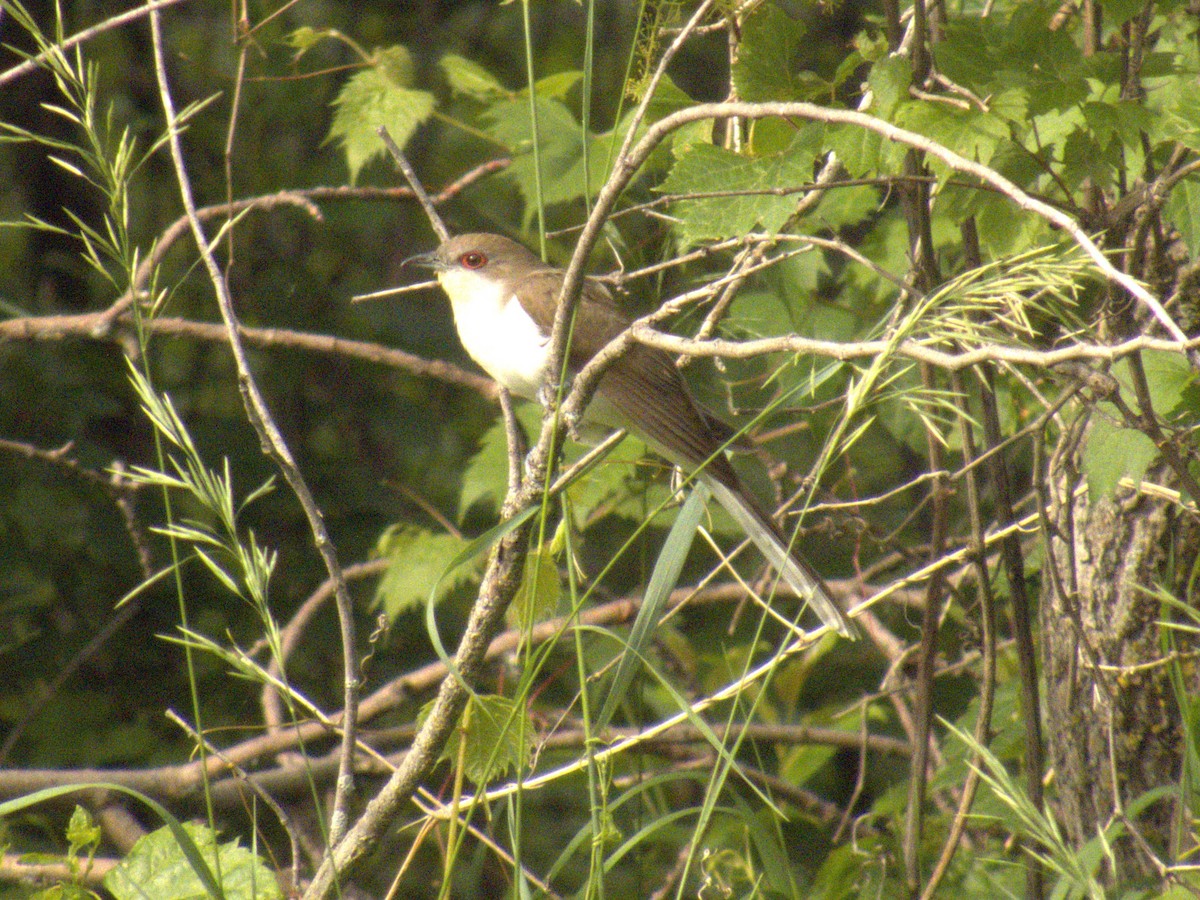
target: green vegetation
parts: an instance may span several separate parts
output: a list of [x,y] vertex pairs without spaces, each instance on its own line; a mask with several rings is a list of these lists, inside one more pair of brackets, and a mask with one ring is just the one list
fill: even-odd
[[[1197,895],[1200,416],[1200,35],[1194,8],[1177,0],[841,5],[767,0],[277,4],[269,8],[167,0],[102,19],[92,3],[0,5],[0,898],[173,897],[1184,897]],[[858,642],[823,633],[706,496],[631,438],[585,447],[565,439],[588,385],[564,381],[551,410],[507,403],[460,349],[446,299],[434,286],[357,304],[352,299],[417,278],[399,263],[438,241],[380,137],[382,127],[403,149],[451,230],[504,232],[570,271],[603,275],[639,321],[632,338],[676,353],[693,393],[740,434],[733,461],[864,630]]]

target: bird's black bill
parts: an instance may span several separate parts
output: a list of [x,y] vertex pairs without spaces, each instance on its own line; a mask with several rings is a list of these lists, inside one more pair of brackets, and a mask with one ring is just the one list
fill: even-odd
[[431,269],[436,269],[440,268],[440,261],[435,251],[419,254],[410,257],[402,261],[401,268],[413,267]]

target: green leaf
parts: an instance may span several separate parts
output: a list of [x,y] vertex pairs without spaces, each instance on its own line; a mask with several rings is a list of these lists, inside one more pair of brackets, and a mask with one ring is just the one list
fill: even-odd
[[[608,512],[618,514],[622,511],[621,501],[631,494],[630,480],[637,477],[635,465],[648,453],[645,444],[640,440],[631,436],[627,437],[584,477],[573,482],[567,490],[571,511],[577,522],[583,525],[599,510],[611,503],[612,507]],[[635,514],[633,518],[641,518]]]
[[[537,100],[542,196],[546,204],[566,202],[582,197],[585,189],[583,163],[582,127],[565,105],[560,101],[539,96]],[[528,99],[515,99],[494,104],[483,115],[488,133],[507,147],[512,155],[512,162],[501,177],[515,182],[525,202],[527,219],[533,215],[536,192],[534,151]],[[597,190],[603,182],[603,168],[607,158],[607,144],[593,140],[588,152],[592,188]]]
[[1190,149],[1200,151],[1200,93],[1194,90],[1195,78],[1193,74],[1172,79],[1160,89],[1158,94],[1150,99],[1155,100],[1161,98],[1162,105],[1156,116],[1157,134],[1161,135],[1163,140],[1172,140],[1177,141]]
[[297,58],[330,35],[326,30],[318,30],[308,26],[302,26],[289,33],[284,40],[287,45],[297,50]]
[[[819,140],[821,129],[802,127],[788,150],[760,157],[745,156],[713,145],[693,144],[681,155],[658,190],[681,194],[738,191],[753,191],[802,186],[811,182],[814,161],[821,148]],[[798,195],[748,194],[678,201],[672,204],[672,213],[682,220],[678,230],[684,245],[742,235],[757,228],[772,232],[778,230],[792,214],[798,201]]]
[[1005,90],[1020,90],[1027,96],[1031,115],[1068,108],[1085,100],[1090,93],[1088,63],[1065,30],[1049,31],[1046,27],[1047,12],[1040,3],[1017,5],[1008,23],[998,16],[984,18],[964,16],[956,17],[946,24],[944,39],[938,42],[934,51],[939,71],[952,81],[970,89],[979,97],[988,97]]
[[702,482],[696,482],[670,530],[657,560],[641,607],[629,637],[628,645],[619,662],[603,707],[595,723],[596,730],[603,730],[625,696],[635,673],[641,668],[652,635],[671,592],[677,584],[700,522],[711,494]]
[[438,64],[455,94],[464,95],[480,101],[489,101],[503,97],[510,97],[511,93],[485,68],[457,54],[447,53],[439,59]]
[[551,616],[557,610],[562,591],[556,555],[552,547],[542,546],[530,551],[527,557],[521,583],[506,614],[506,618],[511,627],[524,629]]
[[[400,524],[388,528],[377,544],[377,554],[392,560],[377,586],[374,602],[375,607],[381,606],[392,622],[403,612],[420,606],[430,600],[436,604],[458,585],[474,576],[474,568],[457,568],[447,575],[450,565],[468,544],[463,538],[448,534],[437,534],[412,525]],[[431,595],[431,590],[436,583],[438,589]]]
[[[206,891],[169,828],[162,827],[138,840],[127,856],[104,877],[104,886],[118,900],[145,900],[148,896],[159,900],[191,900],[206,896]],[[283,896],[273,873],[259,858],[233,841],[218,846],[215,832],[206,827],[184,822],[182,827],[193,840],[203,856],[220,873],[222,896],[227,900],[278,900]]]
[[433,95],[426,91],[411,89],[412,61],[408,50],[401,45],[378,51],[376,63],[352,76],[343,87],[334,102],[335,112],[326,143],[337,140],[345,153],[351,182],[355,182],[364,165],[373,158],[384,154],[385,150],[377,132],[379,126],[386,126],[397,144],[403,148],[419,125],[428,119],[433,111],[435,103]]
[[1139,103],[1133,101],[1119,100],[1115,102],[1089,102],[1084,104],[1082,109],[1085,121],[1101,144],[1106,144],[1114,139],[1125,145],[1136,145],[1141,139],[1142,132],[1151,130],[1154,124],[1154,116]]
[[[927,136],[968,159],[987,164],[997,149],[1009,136],[1009,126],[997,116],[972,108],[966,110],[933,101],[906,101],[897,109],[896,118],[897,124]],[[931,166],[945,170],[936,160],[930,159]]]
[[[609,133],[586,133],[565,99],[580,81],[581,73],[573,71],[549,76],[538,82],[535,90],[538,127],[542,198],[547,205],[571,202],[597,193],[608,178],[613,154],[631,124],[633,112],[629,110]],[[525,202],[524,226],[528,227],[534,214],[537,192],[534,146],[528,92],[523,91],[509,99],[496,103],[480,115],[487,133],[509,149],[513,161],[500,177],[515,182]],[[652,122],[691,103],[687,95],[665,78],[658,88],[637,131],[639,137]],[[665,151],[651,157],[646,168],[655,168]]]
[[901,147],[886,140],[881,134],[853,125],[835,125],[826,129],[825,146],[834,153],[853,178],[870,177],[884,171],[893,172],[906,151]]
[[[583,73],[577,70],[569,70],[552,74],[539,79],[535,84],[535,95],[540,99],[565,100],[570,93],[582,81]],[[523,98],[521,102],[528,103],[528,91],[524,89],[521,93]]]
[[76,805],[68,824],[66,834],[69,844],[69,856],[76,856],[81,850],[88,849],[93,851],[98,846],[103,834],[102,829],[95,824],[90,814],[83,807]]
[[1097,416],[1093,420],[1090,432],[1082,453],[1082,464],[1088,485],[1090,499],[1094,502],[1113,495],[1119,481],[1126,477],[1136,482],[1140,481],[1149,465],[1158,455],[1158,450],[1153,441],[1142,432],[1117,425],[1107,417]]
[[1100,5],[1104,14],[1104,23],[1106,28],[1118,28],[1141,12],[1145,5],[1143,0],[1101,0]]
[[1173,188],[1165,209],[1167,220],[1174,224],[1194,260],[1200,252],[1200,180],[1193,178],[1186,178]]
[[869,185],[859,185],[826,192],[815,211],[805,219],[818,222],[825,227],[834,231],[860,223],[879,212],[884,204],[882,194],[879,188]]
[[[1148,350],[1142,352],[1142,366],[1154,413],[1164,417],[1170,417],[1182,409],[1189,413],[1194,412],[1194,405],[1183,401],[1194,398],[1196,383],[1196,375],[1186,358],[1180,353],[1157,350]],[[1121,383],[1124,393],[1132,396],[1134,390],[1129,360],[1123,359],[1114,364],[1112,374]]]
[[[469,697],[458,727],[454,730],[440,758],[456,763],[462,757],[464,774],[477,786],[486,784],[515,768],[527,764],[531,743],[529,739],[534,733],[534,726],[526,707],[500,695],[472,693]],[[421,711],[418,722],[423,722],[433,705],[431,700]]]
[[[479,448],[469,461],[464,471],[458,506],[458,516],[460,523],[475,504],[487,503],[497,509],[507,489],[508,463],[507,436],[503,419],[499,417],[480,439]],[[541,410],[537,405],[527,403],[516,406],[516,417],[527,434],[534,433],[540,428]]]
[[744,23],[736,61],[732,68],[732,79],[741,99],[754,102],[796,99],[798,92],[797,83],[792,73],[794,58],[804,32],[803,26],[774,4],[763,4]]
[[900,103],[908,98],[912,79],[912,63],[906,56],[890,55],[877,62],[872,68],[867,80],[874,98],[871,110],[878,117],[889,120]]

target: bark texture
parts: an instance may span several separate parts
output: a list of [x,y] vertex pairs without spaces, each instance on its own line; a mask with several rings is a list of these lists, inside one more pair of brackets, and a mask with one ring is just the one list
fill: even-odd
[[[1118,879],[1158,874],[1150,850],[1163,859],[1177,858],[1172,848],[1175,820],[1183,811],[1173,797],[1164,798],[1135,813],[1129,806],[1154,788],[1179,785],[1184,749],[1181,710],[1171,682],[1172,671],[1181,672],[1189,695],[1200,689],[1196,663],[1188,657],[1167,660],[1159,619],[1181,617],[1165,611],[1150,591],[1161,586],[1179,597],[1185,596],[1187,575],[1195,561],[1200,538],[1196,523],[1172,503],[1119,487],[1114,497],[1090,499],[1086,490],[1078,492],[1077,448],[1062,444],[1049,471],[1049,523],[1053,534],[1041,602],[1047,746],[1053,779],[1048,798],[1074,846],[1080,847],[1125,814],[1139,834],[1122,837],[1114,847]],[[1175,648],[1185,654],[1198,650],[1196,637],[1174,632]],[[1170,472],[1160,469],[1147,473],[1146,481],[1170,485]]]

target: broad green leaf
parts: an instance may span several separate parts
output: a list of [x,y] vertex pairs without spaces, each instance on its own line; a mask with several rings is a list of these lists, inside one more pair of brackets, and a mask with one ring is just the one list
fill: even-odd
[[889,55],[875,64],[868,75],[868,82],[874,98],[871,112],[880,118],[890,120],[899,104],[908,98],[912,79],[912,63],[907,57],[899,55]]
[[636,464],[648,453],[643,441],[628,435],[624,440],[584,477],[573,483],[567,490],[571,510],[577,523],[582,526],[598,511],[612,503],[612,508],[605,511],[611,514],[618,514],[622,508],[618,503],[630,495],[630,479],[636,477]]
[[792,73],[794,57],[803,35],[803,26],[791,18],[776,4],[763,4],[744,22],[736,61],[732,68],[732,79],[741,99],[752,102],[796,99],[798,92],[797,83]]
[[1017,5],[1008,23],[1000,15],[983,18],[965,16],[955,17],[946,24],[945,36],[934,48],[938,69],[952,81],[970,89],[979,97],[988,97],[1005,90],[1020,90],[1027,96],[1031,116],[1057,109],[1066,109],[1085,100],[1090,92],[1088,63],[1065,30],[1051,31],[1046,27],[1048,13],[1040,3]]
[[[497,509],[507,490],[508,466],[508,450],[506,429],[502,418],[498,417],[480,440],[479,448],[471,458],[463,472],[458,508],[458,517],[460,522],[476,503],[488,503]],[[516,416],[526,434],[535,434],[540,427],[541,411],[539,406],[529,403],[523,403],[516,406]]]
[[[163,827],[139,839],[126,857],[104,877],[104,886],[118,900],[192,900],[208,895],[169,828]],[[183,827],[214,871],[219,872],[223,897],[227,900],[279,900],[282,895],[274,874],[260,859],[235,841],[218,845],[215,832],[206,827],[184,822]]]
[[[549,205],[577,200],[588,194],[594,196],[606,181],[613,155],[631,124],[633,111],[627,112],[611,132],[584,136],[583,128],[563,98],[578,81],[581,73],[573,72],[548,77],[538,82],[536,94],[542,198]],[[535,214],[536,192],[533,131],[531,126],[528,94],[523,92],[512,99],[498,102],[485,111],[481,117],[488,133],[511,151],[513,162],[500,176],[515,182],[525,202],[525,227]],[[667,78],[659,86],[637,131],[638,136],[655,120],[691,103],[690,99]],[[665,150],[653,156],[646,167],[658,166],[658,158],[667,156]],[[703,123],[711,130],[711,122]]]
[[1194,260],[1200,253],[1200,180],[1193,178],[1186,178],[1173,188],[1165,209],[1167,219],[1175,226]]
[[[582,81],[583,73],[577,70],[570,70],[552,74],[539,79],[535,85],[535,94],[540,100],[547,99],[562,101],[566,99],[567,95]],[[523,102],[528,103],[528,90],[521,92],[523,96]]]
[[[458,727],[454,730],[441,755],[444,759],[456,765],[461,755],[465,774],[476,786],[487,784],[519,766],[524,768],[529,757],[534,726],[526,707],[500,695],[472,693],[469,697]],[[432,700],[422,710],[418,718],[419,723],[423,722],[432,707]]]
[[1102,189],[1107,189],[1113,186],[1118,165],[1122,163],[1119,146],[1113,145],[1114,154],[1107,153],[1105,147],[1099,143],[1091,132],[1079,130],[1069,135],[1064,144],[1062,153],[1063,164],[1060,170],[1063,180],[1074,188],[1088,181]]
[[453,92],[457,94],[469,96],[479,101],[490,101],[498,98],[511,96],[511,92],[505,89],[501,83],[486,69],[478,64],[457,54],[449,53],[441,57],[438,62]]
[[[583,159],[582,127],[567,107],[560,101],[539,96],[537,106],[542,198],[549,206],[583,197],[585,189]],[[487,131],[510,150],[513,162],[500,176],[515,182],[525,202],[527,221],[535,212],[536,174],[529,104],[528,99],[513,99],[494,104],[483,115]],[[608,144],[593,138],[588,158],[592,190],[598,190],[604,179],[603,167],[607,160]]]
[[[467,545],[466,539],[448,534],[437,534],[412,525],[401,524],[389,528],[379,540],[376,551],[379,555],[390,559],[391,563],[378,584],[374,600],[375,606],[383,608],[390,621],[394,621],[401,613],[420,606],[431,599],[436,604],[459,584],[474,576],[474,568],[460,567],[447,574],[452,563]],[[437,589],[434,595],[430,593],[436,583]]]
[[895,170],[906,149],[886,140],[882,135],[870,130],[851,125],[835,125],[826,129],[825,146],[834,153],[852,177],[858,178],[875,176],[884,171],[889,173]]
[[857,185],[826,192],[815,210],[806,217],[806,221],[812,221],[834,231],[850,226],[857,225],[878,212],[884,203],[881,189],[870,185]]
[[1126,145],[1136,145],[1141,139],[1142,133],[1154,126],[1154,116],[1139,103],[1131,101],[1119,100],[1114,102],[1089,102],[1084,104],[1082,109],[1085,120],[1099,143],[1104,144],[1115,139]]
[[1082,453],[1082,464],[1087,481],[1090,499],[1094,501],[1112,496],[1121,478],[1127,477],[1136,482],[1141,480],[1148,466],[1158,455],[1158,450],[1153,441],[1140,431],[1118,425],[1106,416],[1095,416]]
[[779,775],[790,784],[803,786],[824,769],[837,752],[837,748],[831,745],[811,744],[802,744],[791,747],[782,753],[779,763]]
[[1117,28],[1127,22],[1142,11],[1145,6],[1144,0],[1101,0],[1100,5],[1104,14],[1104,23],[1106,28]]
[[[1156,350],[1148,350],[1142,352],[1142,364],[1154,414],[1169,418],[1183,408],[1194,413],[1193,403],[1184,403],[1185,398],[1193,401],[1196,390],[1196,375],[1186,358],[1182,354]],[[1114,364],[1112,374],[1121,383],[1125,396],[1135,396],[1129,360],[1123,359]]]
[[345,153],[351,182],[355,182],[364,165],[374,157],[384,155],[385,150],[376,129],[386,126],[397,144],[403,148],[414,132],[433,112],[435,102],[432,93],[410,88],[413,64],[408,50],[401,45],[378,51],[375,64],[355,74],[345,84],[334,102],[335,112],[326,143],[337,140]]
[[[681,194],[739,191],[770,191],[782,188],[802,186],[811,182],[814,161],[819,150],[820,128],[802,128],[787,151],[760,157],[745,156],[712,145],[694,144],[682,154],[658,190]],[[798,201],[798,195],[749,194],[678,201],[672,204],[672,212],[682,220],[679,229],[682,244],[687,244],[744,234],[757,228],[772,232],[778,230],[792,214]]]
[[1162,105],[1156,117],[1156,124],[1163,139],[1177,141],[1192,150],[1200,150],[1200,92],[1195,90],[1195,76],[1191,74],[1172,79],[1160,88],[1160,92],[1152,96],[1151,100],[1161,99]]
[[[994,115],[975,109],[966,110],[933,101],[906,101],[897,108],[896,121],[901,126],[929,137],[947,148],[972,161],[988,163],[997,149],[1009,136],[1009,129],[1006,123]],[[937,160],[929,159],[930,165],[945,172],[945,168]]]

